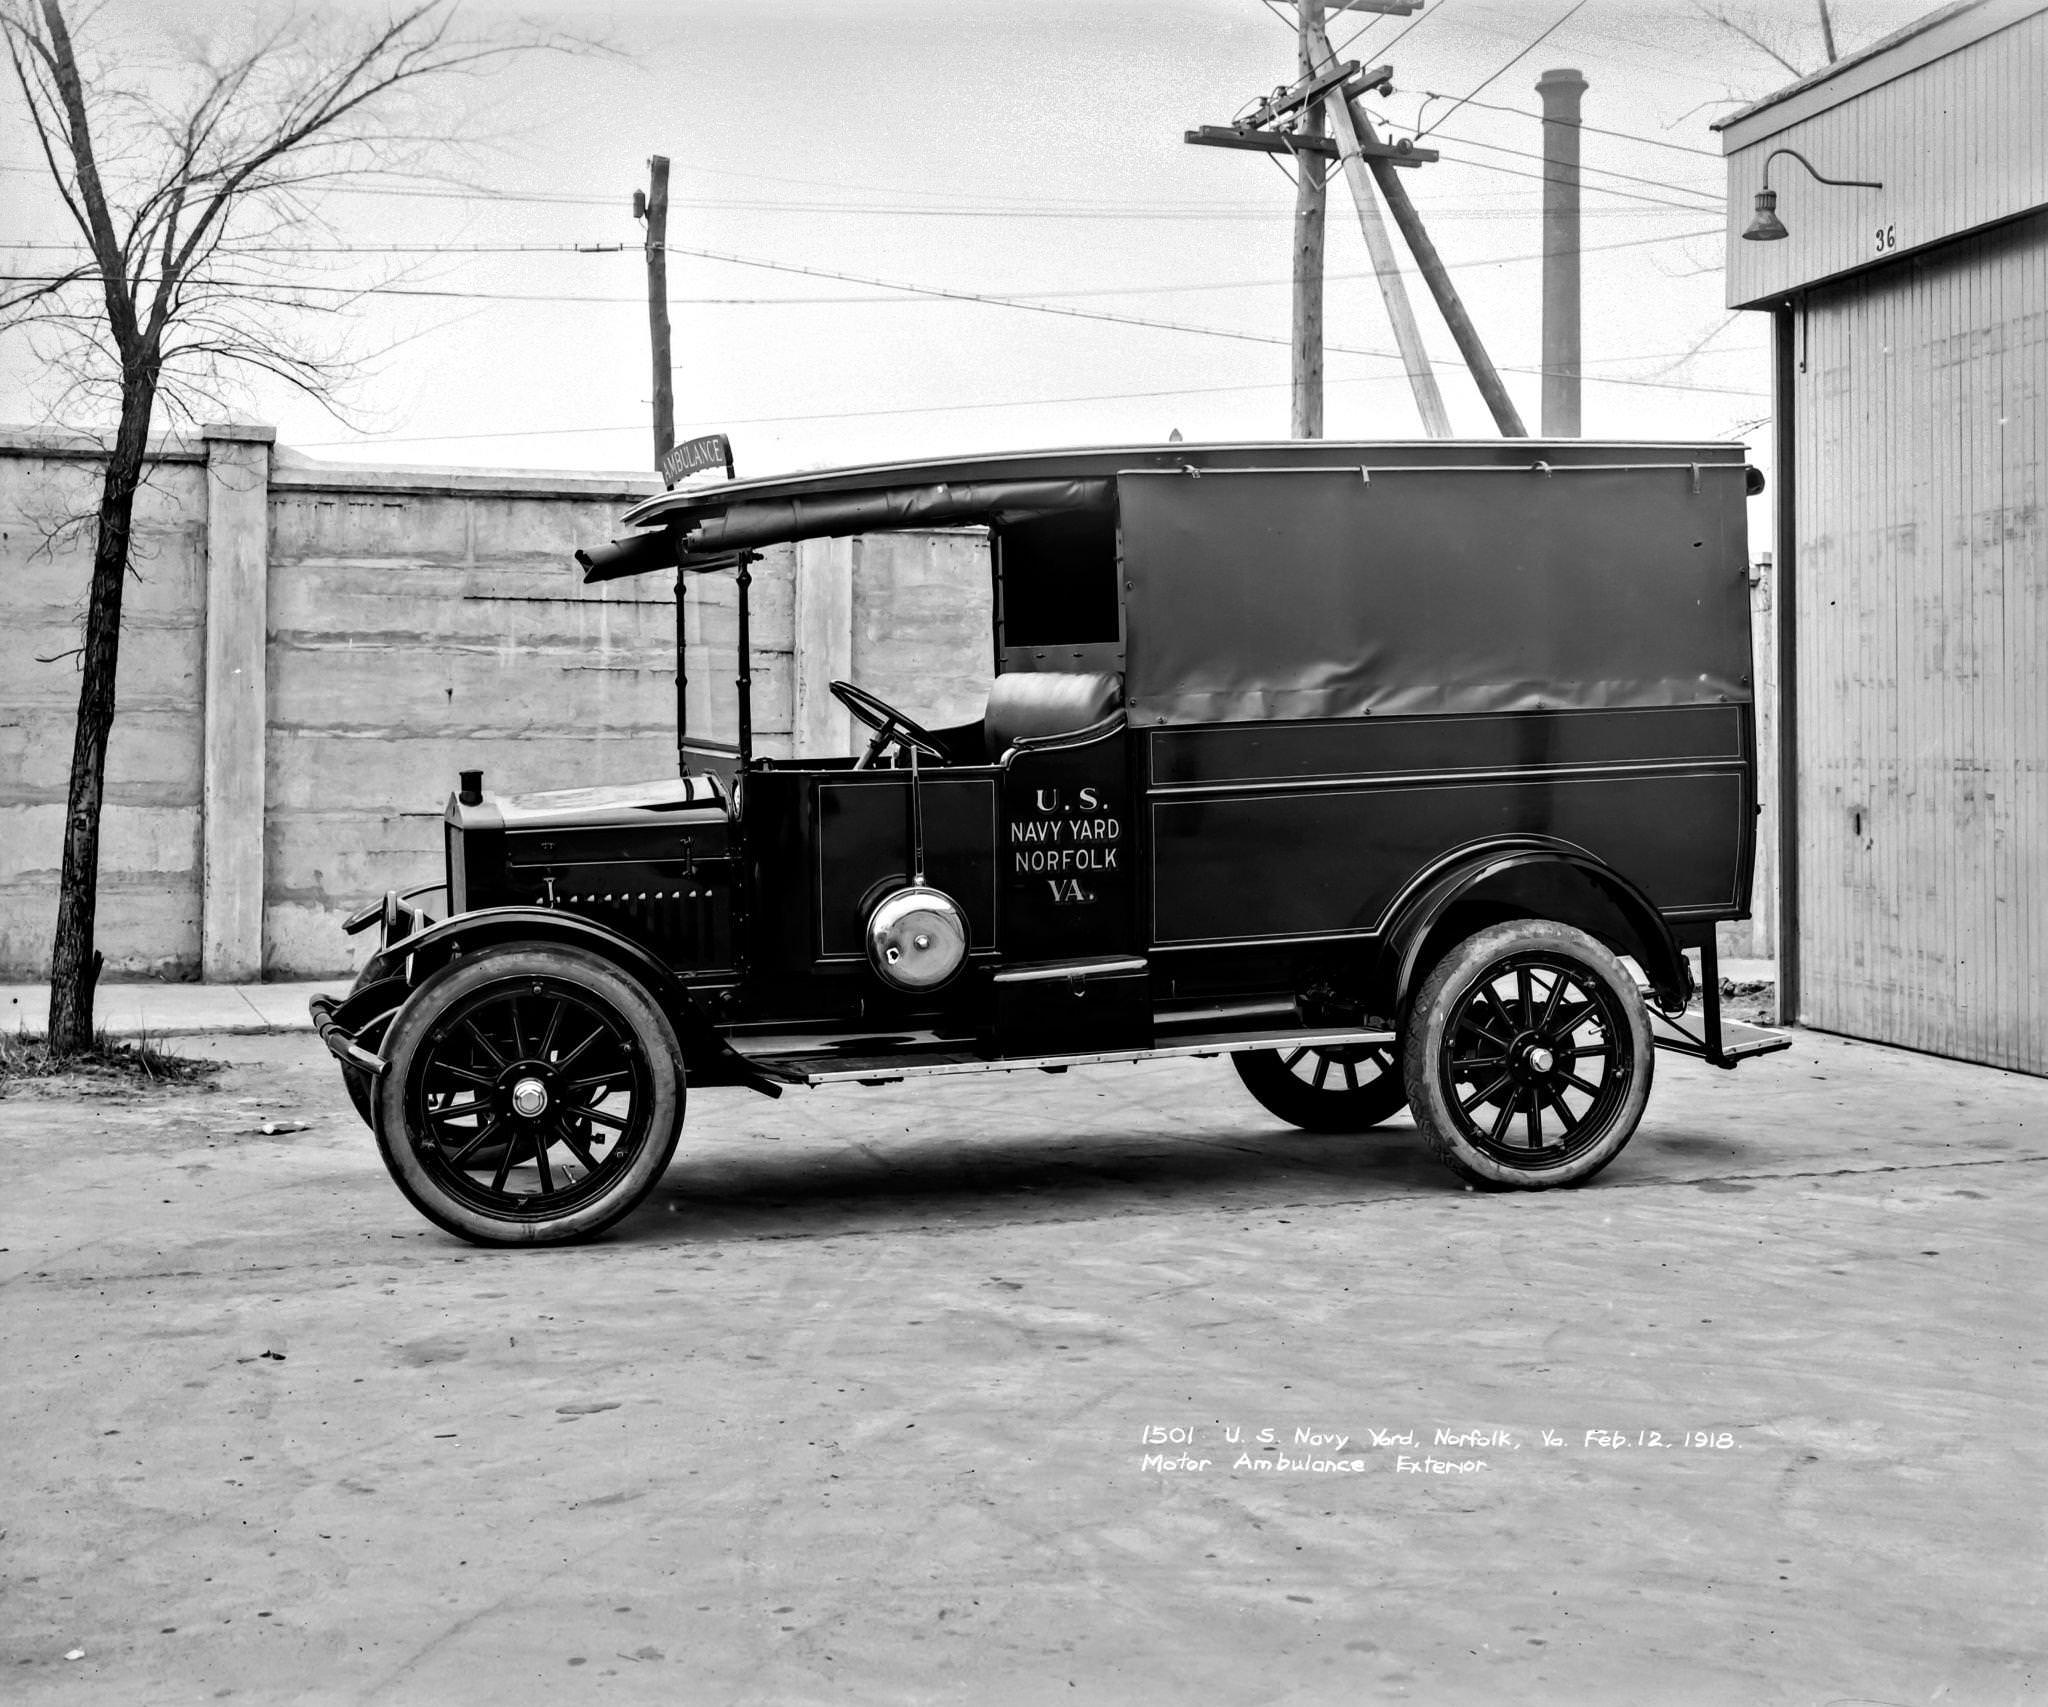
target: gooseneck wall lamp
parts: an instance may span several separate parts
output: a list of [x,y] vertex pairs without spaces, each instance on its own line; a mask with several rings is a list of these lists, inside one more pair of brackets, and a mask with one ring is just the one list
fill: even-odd
[[1764,160],[1763,186],[1755,196],[1755,213],[1751,223],[1741,235],[1745,240],[1768,241],[1784,239],[1790,234],[1776,213],[1776,194],[1769,186],[1770,163],[1781,156],[1788,156],[1798,161],[1816,181],[1828,185],[1882,189],[1882,181],[1835,179],[1822,174],[1798,150],[1782,147],[1773,150]]

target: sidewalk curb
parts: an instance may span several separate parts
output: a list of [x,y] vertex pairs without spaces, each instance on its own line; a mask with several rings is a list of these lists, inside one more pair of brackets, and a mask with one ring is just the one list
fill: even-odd
[[[95,992],[94,1027],[117,1039],[279,1035],[312,1031],[307,1002],[317,992],[343,996],[349,987],[347,980],[319,980],[261,985],[107,984]],[[37,1036],[44,1034],[49,996],[47,984],[0,985],[0,1031]]]

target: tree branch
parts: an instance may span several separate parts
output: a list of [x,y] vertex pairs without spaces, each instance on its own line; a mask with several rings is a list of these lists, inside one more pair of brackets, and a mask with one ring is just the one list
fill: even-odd
[[1717,23],[1737,35],[1781,66],[1795,79],[1804,78],[1808,72],[1787,58],[1769,43],[1729,13],[1726,8],[1711,8],[1697,0],[1695,10],[1710,21]]

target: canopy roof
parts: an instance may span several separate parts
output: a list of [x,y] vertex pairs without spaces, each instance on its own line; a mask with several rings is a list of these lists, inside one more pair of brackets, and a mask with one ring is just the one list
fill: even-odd
[[998,527],[1050,514],[1112,509],[1119,473],[1434,467],[1526,467],[1538,462],[1561,466],[1626,462],[1646,457],[1713,463],[1744,461],[1744,448],[1735,444],[1491,439],[1475,441],[1296,441],[1082,448],[891,463],[697,485],[664,493],[636,505],[623,519],[646,532],[576,555],[591,582],[667,568],[712,568],[727,565],[735,552],[797,540],[908,528],[977,525]]

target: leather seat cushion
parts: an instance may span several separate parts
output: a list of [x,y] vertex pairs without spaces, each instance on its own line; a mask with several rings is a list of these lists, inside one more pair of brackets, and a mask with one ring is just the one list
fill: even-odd
[[1098,722],[1123,705],[1122,677],[1114,672],[1012,672],[997,677],[991,688],[983,723],[988,753],[993,761],[1019,739],[1076,732]]

